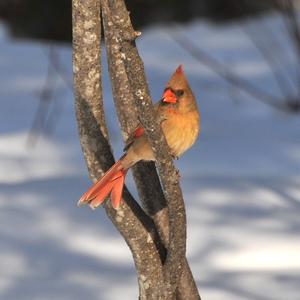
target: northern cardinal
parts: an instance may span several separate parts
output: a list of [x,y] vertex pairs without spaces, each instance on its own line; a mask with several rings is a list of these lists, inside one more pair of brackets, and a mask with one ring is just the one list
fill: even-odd
[[[199,131],[199,122],[200,118],[195,98],[184,74],[182,64],[176,70],[167,84],[162,98],[154,107],[156,116],[161,122],[161,127],[173,157],[179,157],[188,149],[193,145],[197,138]],[[111,192],[111,202],[113,207],[117,209],[121,202],[124,183],[126,174],[129,168],[140,161],[151,161],[155,160],[151,147],[144,132],[143,127],[139,126],[130,136],[124,149],[125,153],[105,174],[102,178],[91,187],[88,191],[83,194],[77,205],[88,204],[93,208],[98,207],[107,197]]]

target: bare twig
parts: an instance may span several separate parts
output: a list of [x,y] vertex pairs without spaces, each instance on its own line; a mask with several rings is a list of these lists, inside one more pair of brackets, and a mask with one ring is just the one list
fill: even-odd
[[46,56],[47,57],[50,64],[50,66],[57,74],[65,84],[70,90],[72,93],[73,91],[73,84],[72,80],[71,75],[66,69],[61,61],[59,56],[53,45],[50,45],[49,48],[49,52],[47,53],[44,52],[46,51],[43,51]]
[[251,25],[251,23],[248,23],[248,24],[240,26],[241,30],[245,33],[254,46],[262,56],[269,67],[277,84],[281,91],[283,99],[284,98],[290,98],[290,89],[287,82],[285,77],[279,72],[276,70],[276,66],[278,63],[277,59],[275,56],[273,49],[269,48],[259,37],[259,36],[256,31]]
[[299,22],[298,22],[294,4],[293,1],[289,0],[275,0],[273,1],[277,2],[278,9],[282,12],[284,21],[288,32],[289,32],[292,43],[293,42],[298,59],[298,66],[297,70],[298,80],[298,99],[292,103],[287,103],[296,109],[296,110],[300,110],[300,78],[299,74],[300,56],[300,31]]
[[49,109],[53,99],[54,99],[54,93],[55,89],[53,85],[54,73],[51,67],[51,59],[53,50],[50,46],[48,54],[49,59],[48,60],[47,71],[44,83],[40,93],[39,98],[38,105],[34,117],[31,127],[29,131],[26,143],[27,146],[34,147],[37,142],[38,138],[45,130],[47,121],[47,117],[49,113]]
[[[264,18],[261,25],[264,31],[264,36],[268,36],[269,45],[270,49],[269,54],[274,56],[275,53],[279,53],[277,58],[277,62],[278,66],[282,69],[284,68],[284,60],[281,59],[283,56],[286,57],[286,52],[283,44],[278,37],[277,32],[278,31],[273,30],[273,27],[269,24],[265,18]],[[296,92],[300,88],[298,84],[297,78],[299,78],[296,76],[300,76],[299,67],[298,69],[295,65],[295,78],[292,76],[288,78],[291,84],[292,85],[293,85],[296,90]],[[274,48],[276,48],[276,51],[273,51]],[[252,33],[255,35],[255,32]],[[274,59],[275,61],[275,56]]]
[[[65,85],[69,88],[72,93],[73,91],[73,85],[70,73],[65,69],[63,64],[60,60],[59,53],[53,45],[50,45],[49,52],[47,56],[49,65],[53,71],[52,77],[57,87],[56,77],[53,72],[55,72]],[[57,121],[62,113],[64,103],[65,103],[63,98],[57,99],[59,97],[53,97],[52,101],[53,103],[52,107],[52,111],[49,111],[48,117],[46,121],[43,129],[44,133],[49,134],[53,131],[57,123]],[[54,89],[54,87],[51,88]]]
[[207,66],[218,75],[231,84],[237,87],[255,99],[278,110],[283,111],[289,113],[296,113],[300,110],[300,106],[291,106],[289,102],[283,102],[280,98],[278,99],[274,96],[260,89],[249,82],[239,77],[232,71],[223,64],[215,59],[207,53],[201,49],[188,37],[182,33],[179,32],[182,31],[178,29],[175,31],[168,31],[168,36],[173,40],[181,47],[190,54],[194,58]]
[[279,4],[279,6],[281,10],[285,15],[286,24],[287,28],[290,33],[296,49],[298,53],[299,61],[300,63],[300,29],[298,21],[294,4],[292,0],[277,0]]
[[[56,73],[70,90],[73,91],[73,86],[70,74],[64,68],[61,62],[60,62],[58,53],[53,45],[49,45],[47,51],[43,51],[47,59],[48,64],[47,67],[47,73],[45,79],[45,81],[40,93],[38,105],[28,136],[26,143],[28,146],[33,147],[35,146],[37,142],[39,137],[43,134],[50,134],[53,130],[57,122],[57,120],[62,111],[63,104],[61,100],[57,101],[57,97],[55,97],[55,93],[58,82],[56,81],[57,77],[55,74]],[[50,110],[52,105],[52,111]]]

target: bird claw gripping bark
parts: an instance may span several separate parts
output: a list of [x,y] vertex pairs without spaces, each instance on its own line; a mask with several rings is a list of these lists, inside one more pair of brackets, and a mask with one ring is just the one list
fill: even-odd
[[179,160],[179,157],[174,154],[171,154],[172,159],[175,160]]
[[180,174],[179,169],[176,168],[175,171],[176,181],[179,182],[181,178]]

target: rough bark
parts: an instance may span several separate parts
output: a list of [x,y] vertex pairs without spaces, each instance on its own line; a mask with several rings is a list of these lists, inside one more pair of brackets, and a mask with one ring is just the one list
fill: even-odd
[[[105,42],[113,95],[118,117],[122,131],[124,141],[126,141],[130,133],[134,131],[139,122],[137,110],[132,90],[130,87],[129,81],[122,58],[128,54],[128,47],[123,45],[131,42],[126,40],[120,46],[120,40],[111,20],[112,15],[124,20],[124,17],[118,16],[116,12],[120,13],[120,10],[111,12],[107,1],[103,1],[103,21]],[[162,215],[161,211],[167,211],[166,207],[166,203],[155,167],[154,163],[139,162],[133,169],[133,174],[136,181],[140,199],[146,212],[156,221],[156,215]],[[168,216],[164,226],[157,226],[161,236],[163,237],[164,244],[168,245]]]
[[[88,0],[73,0],[73,45],[74,49],[73,56],[74,78],[76,101],[76,109],[78,126],[81,144],[91,178],[94,182],[112,165],[114,161],[109,142],[107,130],[104,117],[102,93],[101,94],[100,33],[100,1]],[[119,210],[114,210],[108,201],[105,207],[107,214],[124,238],[132,252],[138,275],[138,279],[141,299],[160,299],[163,283],[162,265],[161,263],[164,252],[153,222],[134,201],[126,190],[124,196],[125,202]]]
[[[121,45],[120,43],[121,39],[118,35],[120,29],[131,32],[133,31],[125,5],[114,5],[114,3],[109,7],[109,1],[103,1],[103,17],[104,33],[109,69],[112,85],[113,94],[121,127],[123,128],[124,141],[137,125],[138,119],[134,97],[134,91],[130,86],[128,76],[125,70],[124,62],[122,64],[122,57],[127,57],[132,51],[132,45],[131,40],[123,40]],[[139,163],[133,171],[139,194],[140,199],[146,212],[152,217],[163,243],[167,248],[169,239],[169,217],[165,199],[156,170],[153,163]],[[184,258],[183,267],[183,271],[178,284],[177,299],[199,299],[198,291],[186,258]],[[118,26],[118,30],[113,26],[116,21],[112,20],[112,16],[117,16],[117,20],[124,20],[117,22]]]
[[[141,69],[140,76],[144,77],[143,64],[135,47],[134,40],[138,35],[133,29],[125,5],[123,1],[111,1],[103,0],[103,17],[104,27],[108,28],[104,31],[109,63],[109,67],[112,78],[114,96],[121,125],[124,119],[136,119],[136,103],[134,97],[137,87],[132,83],[136,81],[136,73],[130,69],[134,63]],[[139,192],[140,197],[148,214],[152,217],[156,226],[165,245],[168,245],[169,237],[169,218],[165,200],[156,171],[151,163],[145,164],[146,163],[137,165],[134,171],[135,178]],[[177,269],[178,278],[180,278],[178,285],[177,299],[200,299],[199,295],[186,259],[184,256],[182,264],[183,271],[181,276]],[[126,97],[122,97],[118,92],[119,90],[114,87],[114,79],[117,77],[121,83],[126,89]],[[111,57],[114,57],[114,61],[118,61],[117,66],[112,66]],[[127,59],[130,63],[129,70],[126,71],[126,62],[123,61]],[[116,76],[116,69],[119,69],[120,73]],[[126,109],[119,109],[125,106],[126,104]],[[135,128],[131,127],[129,133]],[[146,82],[144,78],[144,86],[146,86]],[[176,286],[173,281],[173,287]],[[174,269],[178,268],[175,265]],[[121,63],[122,59],[124,64]]]
[[[153,147],[159,161],[158,165],[165,194],[161,189],[160,181],[153,163],[139,164],[134,171],[141,200],[148,215],[139,207],[127,190],[123,194],[125,202],[116,212],[109,203],[105,205],[106,212],[122,235],[132,251],[139,280],[140,299],[200,299],[197,289],[185,257],[186,224],[184,206],[181,191],[178,185],[177,174],[159,125],[154,121],[152,104],[144,75],[143,66],[134,43],[137,34],[133,31],[127,11],[123,1],[102,0],[104,31],[110,72],[115,103],[124,139],[128,137],[139,121],[144,125],[149,138],[153,140]],[[111,166],[114,161],[109,142],[104,116],[101,88],[100,39],[100,0],[73,0],[73,15],[74,79],[76,91],[76,111],[81,143],[91,177],[94,181],[101,176]],[[169,247],[167,258],[164,246]],[[134,79],[138,74],[138,82]],[[144,94],[146,101],[142,99]]]
[[[157,119],[155,120],[153,107],[144,73],[143,64],[138,54],[135,44],[136,32],[132,29],[129,17],[128,15],[117,16],[119,14],[112,14],[115,20],[111,19],[112,23],[118,29],[118,38],[121,42],[122,48],[126,51],[127,55],[121,55],[121,60],[123,61],[135,102],[138,109],[139,118],[146,132],[155,155],[160,176],[169,213],[169,240],[167,256],[164,268],[165,281],[168,288],[169,296],[174,295],[177,287],[178,279],[181,275],[183,262],[185,257],[186,245],[186,221],[184,204],[181,190],[179,185],[177,172],[175,168],[166,142]],[[114,12],[121,12],[124,5],[124,1],[110,1],[111,6],[115,8]],[[124,49],[129,46],[128,50]]]

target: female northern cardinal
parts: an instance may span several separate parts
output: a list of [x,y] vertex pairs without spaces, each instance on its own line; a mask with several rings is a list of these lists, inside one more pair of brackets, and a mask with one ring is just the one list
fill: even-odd
[[[199,133],[199,114],[195,98],[184,75],[182,66],[180,65],[173,74],[164,91],[162,99],[154,106],[155,110],[156,116],[161,122],[161,126],[172,155],[177,158],[193,145]],[[140,126],[132,133],[127,142],[125,149],[126,153],[107,171],[105,175],[88,190],[79,200],[78,205],[84,204],[88,203],[92,208],[98,207],[106,198],[111,192],[111,199],[112,205],[115,209],[119,207],[122,197],[122,192],[126,174],[129,168],[141,160],[150,161],[155,160],[151,147],[144,132],[144,128]]]

